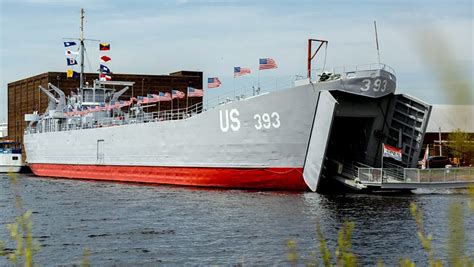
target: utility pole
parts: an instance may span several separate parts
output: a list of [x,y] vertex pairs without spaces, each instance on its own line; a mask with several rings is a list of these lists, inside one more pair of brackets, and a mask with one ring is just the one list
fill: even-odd
[[441,127],[439,127],[439,155],[442,156],[442,138],[441,131]]

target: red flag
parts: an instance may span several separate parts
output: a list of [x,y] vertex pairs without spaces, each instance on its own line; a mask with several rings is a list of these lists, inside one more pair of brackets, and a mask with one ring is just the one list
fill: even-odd
[[387,144],[383,144],[383,157],[388,157],[396,159],[394,160],[402,161],[402,149],[391,146]]
[[99,46],[99,50],[102,51],[106,51],[110,50],[110,44],[106,43],[100,43]]
[[100,80],[103,81],[109,81],[111,80],[111,76],[107,74],[100,74]]
[[104,63],[109,61],[112,59],[106,55],[105,55],[100,58],[103,63],[104,61]]

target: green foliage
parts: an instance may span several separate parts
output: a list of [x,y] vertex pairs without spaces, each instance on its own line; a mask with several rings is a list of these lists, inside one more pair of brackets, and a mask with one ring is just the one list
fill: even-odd
[[463,253],[464,249],[465,241],[464,221],[463,206],[458,201],[452,203],[449,212],[449,225],[448,223],[449,231],[449,245],[447,249],[448,255],[448,262],[450,266],[463,266],[462,263],[467,259]]
[[335,253],[337,266],[357,266],[357,260],[355,256],[352,252],[352,246],[351,241],[352,233],[354,229],[355,225],[353,222],[344,222],[343,226],[340,230],[338,234],[338,246]]
[[425,29],[421,32],[418,31],[414,39],[416,44],[419,48],[420,54],[425,62],[426,67],[430,68],[438,79],[445,92],[446,95],[452,104],[463,104],[474,98],[474,93],[473,86],[470,79],[466,77],[473,77],[467,70],[456,58],[455,51],[451,48],[453,47],[449,40],[451,39],[441,35],[440,32],[435,29]]
[[326,267],[331,266],[331,253],[327,245],[326,239],[325,239],[323,235],[319,224],[317,224],[316,228],[317,232],[317,236],[319,241],[319,245],[321,256],[322,256],[323,264]]
[[473,141],[473,137],[468,133],[462,131],[458,128],[453,132],[448,135],[448,143],[447,145],[450,149],[451,154],[456,157],[459,158],[463,157],[464,155],[465,154],[473,150],[473,145],[469,141]]
[[85,250],[84,248],[83,256],[83,260],[81,264],[81,267],[90,267],[90,251],[87,247]]
[[415,267],[416,265],[415,263],[408,258],[405,258],[401,260],[399,264],[400,267]]
[[31,210],[24,211],[17,183],[17,178],[15,174],[9,173],[10,179],[15,196],[15,200],[16,206],[20,213],[20,215],[15,218],[15,222],[6,225],[10,235],[11,240],[15,241],[16,248],[11,250],[7,250],[4,241],[0,242],[0,256],[6,257],[12,264],[19,264],[23,263],[24,266],[33,266],[33,255],[39,250],[39,246],[33,239],[32,228],[33,230],[33,223],[31,218],[32,212]]
[[298,255],[297,250],[296,241],[292,240],[288,240],[287,244],[288,250],[289,248],[288,259],[292,266],[296,266],[298,262]]
[[[357,260],[356,256],[352,253],[352,244],[351,239],[355,224],[351,222],[345,222],[341,228],[338,233],[338,244],[335,250],[335,254],[336,266],[341,266],[350,267],[357,266]],[[331,250],[327,247],[327,242],[323,235],[319,223],[316,226],[316,231],[319,243],[319,248],[323,265],[323,266],[328,267],[332,266],[332,257]],[[294,240],[289,240],[287,244],[289,251],[288,258],[292,266],[297,266],[299,259],[296,243]],[[309,261],[306,262],[306,266],[319,266],[318,258],[316,252],[312,252]]]

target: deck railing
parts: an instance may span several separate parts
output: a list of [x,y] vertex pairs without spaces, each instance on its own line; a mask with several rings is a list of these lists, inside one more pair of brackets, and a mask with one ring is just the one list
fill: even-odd
[[[82,120],[78,122],[69,124],[55,124],[51,121],[45,121],[45,128],[41,125],[37,125],[33,127],[28,127],[24,130],[26,134],[30,134],[48,132],[69,131],[83,129],[90,129],[116,126],[121,125],[144,123],[163,121],[178,120],[190,118],[202,112],[203,110],[203,103],[201,102],[186,108],[175,109],[152,112],[139,112],[135,114],[126,116],[116,115],[117,116],[99,118],[97,121],[83,123]],[[100,111],[104,113],[109,111]],[[100,114],[98,112],[94,114]],[[76,118],[80,120],[80,117]]]
[[327,71],[331,72],[335,74],[341,74],[349,72],[361,71],[376,70],[384,70],[396,75],[396,74],[395,70],[391,67],[385,64],[381,63],[371,63],[367,64],[352,65],[346,66],[337,66],[339,67],[313,69],[312,72],[317,74],[321,74],[323,71]]

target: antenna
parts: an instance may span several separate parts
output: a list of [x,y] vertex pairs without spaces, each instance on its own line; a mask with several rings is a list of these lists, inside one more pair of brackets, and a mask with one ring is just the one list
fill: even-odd
[[80,77],[80,85],[79,87],[81,91],[82,91],[84,83],[84,24],[83,26],[84,18],[84,10],[85,9],[81,8],[81,13],[80,18],[81,22],[80,31],[80,49],[81,63],[80,68],[81,66]]
[[376,22],[374,19],[374,23],[375,35],[376,45],[378,56],[378,63],[380,64],[381,62],[380,57],[380,53],[378,41],[378,37],[377,28]]

